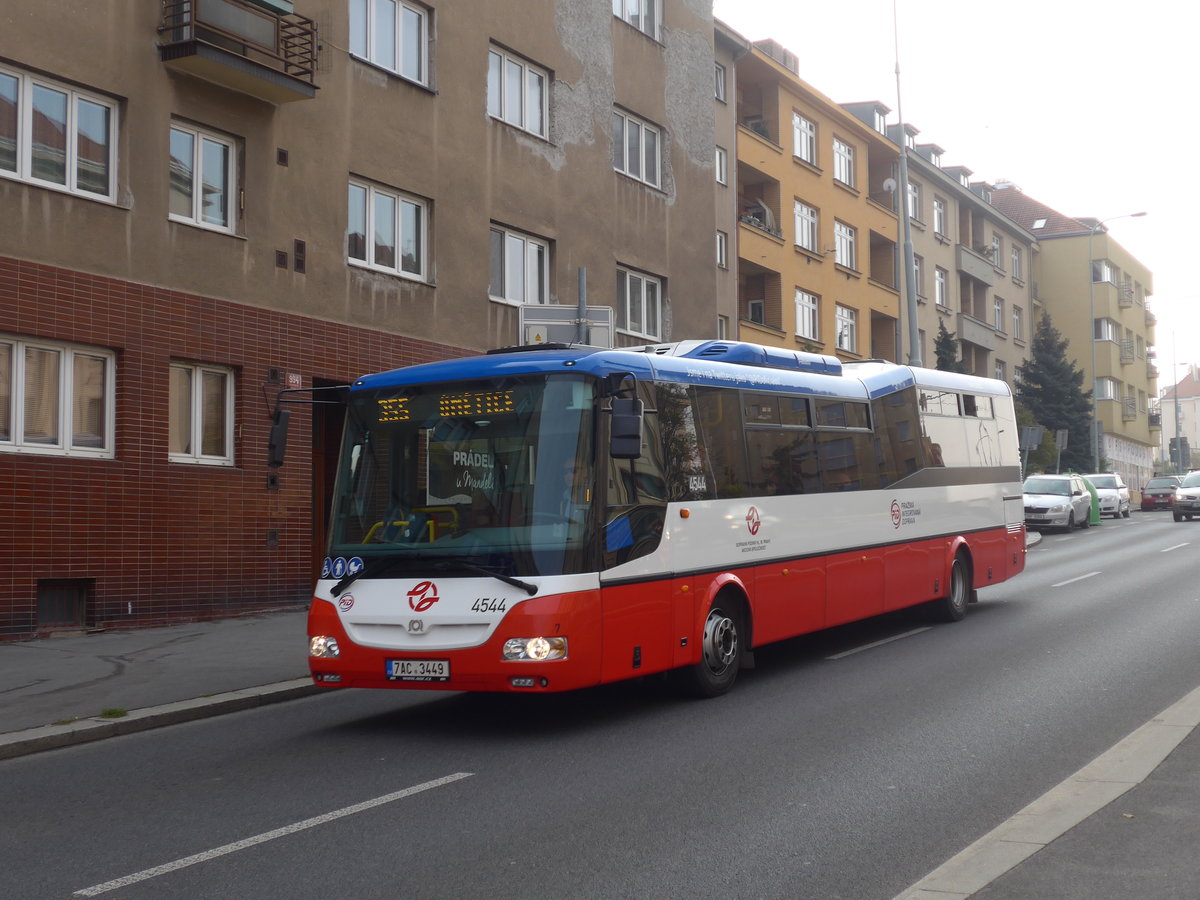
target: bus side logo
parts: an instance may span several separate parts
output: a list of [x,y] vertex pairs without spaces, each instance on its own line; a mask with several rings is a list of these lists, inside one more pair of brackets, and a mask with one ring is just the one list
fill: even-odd
[[751,506],[745,516],[748,529],[751,535],[757,535],[761,525],[761,520],[756,507]]
[[432,581],[422,581],[409,590],[407,595],[410,608],[417,612],[424,612],[430,609],[439,599],[436,586]]
[[894,528],[899,528],[902,523],[902,513],[900,505],[897,500],[893,500],[891,504],[891,518]]

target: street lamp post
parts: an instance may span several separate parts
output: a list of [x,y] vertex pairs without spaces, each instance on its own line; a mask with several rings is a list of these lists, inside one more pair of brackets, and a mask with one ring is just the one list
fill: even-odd
[[1124,218],[1143,217],[1148,214],[1143,211],[1111,217],[1097,222],[1088,231],[1088,252],[1087,256],[1089,293],[1090,325],[1093,332],[1091,339],[1091,372],[1092,380],[1091,403],[1091,418],[1089,429],[1093,472],[1100,472],[1100,449],[1097,360],[1096,349],[1095,280],[1093,270],[1093,238],[1098,233],[1104,233],[1104,225],[1108,222]]

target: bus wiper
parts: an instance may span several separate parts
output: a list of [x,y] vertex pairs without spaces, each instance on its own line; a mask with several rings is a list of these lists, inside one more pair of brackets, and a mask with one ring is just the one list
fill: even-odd
[[438,560],[435,567],[443,571],[458,569],[496,579],[525,591],[531,596],[535,595],[539,589],[536,585],[483,566],[458,560]]

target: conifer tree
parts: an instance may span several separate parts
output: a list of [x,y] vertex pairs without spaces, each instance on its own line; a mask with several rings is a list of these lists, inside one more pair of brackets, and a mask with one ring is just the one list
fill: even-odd
[[956,372],[963,372],[963,365],[958,359],[958,352],[959,342],[954,334],[946,329],[944,321],[939,319],[939,329],[935,340],[934,349],[936,362],[935,366],[938,370]]
[[1067,355],[1068,342],[1054,326],[1048,314],[1043,314],[1033,339],[1029,358],[1021,369],[1015,397],[1032,412],[1034,417],[1051,435],[1059,429],[1068,429],[1068,444],[1061,454],[1060,471],[1090,472],[1093,464],[1090,438],[1091,418],[1091,397],[1083,388],[1084,374]]

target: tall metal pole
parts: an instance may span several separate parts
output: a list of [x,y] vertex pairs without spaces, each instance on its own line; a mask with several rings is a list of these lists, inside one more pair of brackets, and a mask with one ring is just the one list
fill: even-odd
[[898,14],[895,0],[893,0],[895,52],[895,69],[897,100],[897,112],[900,122],[899,184],[898,191],[900,198],[900,215],[903,232],[903,259],[909,344],[908,364],[912,366],[922,366],[919,325],[917,318],[917,295],[914,252],[911,236],[911,228],[909,206],[909,187],[907,157],[908,147],[906,124],[903,116],[901,99],[898,33]]

